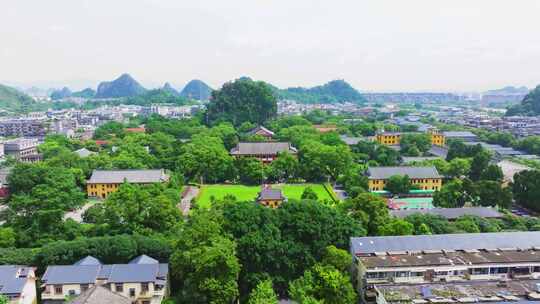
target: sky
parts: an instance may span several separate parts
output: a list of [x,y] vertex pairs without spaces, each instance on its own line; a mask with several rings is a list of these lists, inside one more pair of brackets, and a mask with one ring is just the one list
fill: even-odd
[[0,82],[20,86],[56,86],[67,85],[75,89],[97,85],[99,81],[111,80],[126,72],[148,87],[157,87],[168,81],[179,88],[191,79],[202,79],[216,89],[225,82],[244,76],[267,81],[280,87],[318,85],[334,79],[344,79],[361,91],[480,91],[509,85],[534,87],[540,83],[540,0],[215,0],[0,0]]

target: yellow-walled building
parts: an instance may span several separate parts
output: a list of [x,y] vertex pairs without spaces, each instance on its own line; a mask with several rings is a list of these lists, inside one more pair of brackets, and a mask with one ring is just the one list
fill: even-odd
[[261,190],[257,199],[257,202],[262,205],[267,207],[274,208],[274,209],[280,207],[282,203],[286,201],[286,199],[283,195],[281,190],[279,189],[273,189],[269,187],[266,187]]
[[168,182],[169,177],[162,168],[155,170],[94,170],[91,177],[87,182],[87,195],[90,197],[96,197],[104,199],[110,194],[118,190],[119,186],[125,182],[133,184],[140,184],[142,185],[147,184]]
[[[411,133],[389,132],[382,133],[378,133],[376,136],[376,140],[379,144],[384,145],[400,145],[402,135],[407,134],[413,134]],[[445,136],[441,133],[435,130],[431,130],[427,132],[430,136],[432,145],[441,146],[445,146]]]
[[379,133],[376,135],[376,139],[379,144],[384,145],[399,145],[402,133],[398,132],[382,132],[384,133]]
[[400,176],[408,176],[413,186],[417,186],[421,190],[431,190],[436,191],[441,189],[442,185],[442,176],[440,175],[435,167],[372,167],[367,170],[369,191],[381,191],[385,190],[386,182],[391,176],[399,175]]

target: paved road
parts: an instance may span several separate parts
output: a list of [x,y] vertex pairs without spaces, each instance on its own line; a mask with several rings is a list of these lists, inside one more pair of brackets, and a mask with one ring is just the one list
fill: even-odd
[[98,202],[94,200],[92,200],[87,202],[84,206],[79,209],[69,212],[67,212],[64,216],[64,220],[71,219],[79,223],[83,222],[82,216],[86,210],[93,206]]
[[192,199],[196,197],[199,193],[199,188],[197,187],[191,186],[187,186],[187,188],[184,194],[178,207],[179,207],[185,217],[189,212],[191,207],[191,203]]

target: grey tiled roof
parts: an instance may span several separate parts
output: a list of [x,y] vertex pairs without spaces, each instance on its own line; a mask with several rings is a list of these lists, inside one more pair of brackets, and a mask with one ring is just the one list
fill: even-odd
[[236,147],[232,149],[230,153],[233,155],[275,155],[279,153],[287,151],[290,153],[295,153],[298,151],[287,142],[240,142]]
[[263,126],[259,126],[249,131],[248,134],[252,135],[258,133],[256,132],[262,131],[272,136],[274,135],[274,132],[271,131]]
[[383,252],[435,250],[469,250],[509,248],[516,248],[529,249],[535,247],[540,247],[540,232],[500,232],[496,233],[479,233],[457,234],[424,235],[410,236],[363,237],[351,238],[351,254],[372,254],[378,252]]
[[22,293],[22,292],[27,281],[27,278],[23,277],[18,277],[17,273],[20,271],[28,273],[24,270],[28,267],[22,266],[14,266],[6,265],[4,266],[0,266],[0,295],[16,295]]
[[91,256],[88,256],[76,262],[74,265],[101,265],[102,263],[97,259]]
[[390,211],[391,215],[400,218],[404,218],[410,215],[419,213],[422,214],[438,215],[451,220],[456,219],[462,216],[469,215],[476,216],[484,218],[500,218],[504,216],[496,210],[492,208],[484,207],[471,207],[469,208],[442,208],[426,209],[404,210],[394,210]]
[[106,280],[112,283],[147,282],[154,282],[166,279],[168,274],[168,264],[160,264],[155,260],[147,256],[142,256],[135,259],[129,264],[119,264],[105,265],[97,264],[85,265],[77,263],[94,263],[99,260],[89,257],[86,258],[73,265],[57,266],[49,266],[44,275],[42,280],[46,285],[57,284],[91,284],[95,283],[97,279]]
[[95,285],[94,287],[88,290],[77,297],[70,302],[72,304],[131,304],[132,300],[119,294],[115,293],[108,289],[104,287],[99,285]]
[[448,138],[476,138],[477,136],[473,133],[469,131],[447,131],[443,132],[443,135]]
[[276,200],[283,199],[282,191],[279,189],[274,189],[266,188],[262,190],[261,191],[259,194],[258,200]]
[[94,170],[90,179],[87,183],[89,184],[102,183],[123,183],[125,179],[129,183],[158,183],[168,181],[169,177],[161,168],[157,170]]
[[392,176],[396,175],[400,175],[402,176],[406,175],[412,178],[418,179],[419,178],[442,178],[435,167],[404,167],[370,167],[367,172],[368,177],[371,179],[387,179]]
[[42,279],[46,284],[88,284],[95,283],[97,277],[101,267],[100,265],[67,265],[63,266],[49,266],[46,271]]

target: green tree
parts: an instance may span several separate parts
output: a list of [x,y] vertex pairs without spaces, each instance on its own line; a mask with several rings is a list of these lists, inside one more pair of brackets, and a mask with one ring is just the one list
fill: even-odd
[[318,197],[315,191],[310,187],[306,187],[303,192],[301,196],[301,199],[316,200],[318,200]]
[[431,142],[431,138],[429,134],[421,133],[411,133],[409,134],[403,134],[400,140],[401,152],[405,155],[414,156],[418,156],[428,151],[432,146]]
[[330,265],[342,272],[347,273],[351,266],[352,257],[348,251],[341,249],[337,248],[332,245],[326,247],[324,255],[323,255],[321,263],[324,265]]
[[263,183],[265,179],[265,168],[262,162],[255,158],[242,157],[235,159],[234,163],[237,170],[239,179],[241,183],[251,185],[259,185]]
[[177,166],[186,178],[191,180],[214,183],[226,180],[231,174],[233,166],[233,159],[225,148],[221,139],[216,137],[194,136],[191,142],[184,145],[180,148],[181,153],[177,161]]
[[267,170],[267,173],[270,180],[275,181],[286,181],[297,178],[299,174],[299,163],[297,157],[287,152],[283,152],[278,154],[277,158],[271,163]]
[[229,121],[234,125],[238,126],[245,122],[250,122],[256,124],[262,124],[273,118],[277,115],[277,102],[271,88],[265,82],[257,82],[247,79],[238,79],[238,80],[224,84],[220,90],[213,91],[211,101],[208,105],[207,112],[207,120],[212,125],[221,122]]
[[380,227],[390,220],[390,217],[386,203],[381,197],[371,193],[362,193],[354,198],[345,200],[339,207],[342,211],[358,221],[366,228],[368,235],[376,235]]
[[482,173],[481,175],[481,179],[484,180],[499,182],[502,182],[504,176],[502,170],[499,166],[494,164],[489,164]]
[[514,181],[512,185],[512,189],[515,199],[517,203],[530,209],[536,211],[540,211],[540,171],[534,170],[520,172],[514,175]]
[[0,227],[0,248],[3,248],[14,247],[16,240],[16,235],[15,231],[11,228],[8,227],[4,228]]
[[306,301],[318,300],[323,303],[350,304],[356,303],[357,297],[347,274],[343,274],[332,266],[316,265],[310,269],[305,271],[303,276],[291,283],[289,287],[289,293],[292,299],[301,304],[306,303]]
[[476,193],[478,197],[477,205],[486,206],[490,206],[495,207],[495,206],[506,209],[510,208],[512,204],[512,193],[510,189],[502,186],[501,182],[494,181],[490,180],[481,180],[475,185]]
[[9,298],[4,297],[6,296],[0,295],[0,304],[9,304],[8,299]]
[[397,175],[392,175],[387,181],[385,185],[385,190],[386,190],[393,194],[405,194],[410,192],[412,186],[409,178],[407,175],[403,176]]
[[487,151],[486,150],[482,150],[482,151],[476,154],[473,158],[471,165],[470,177],[472,181],[477,181],[481,179],[482,175],[488,166],[491,158],[491,154]]
[[468,200],[468,196],[463,186],[463,182],[458,179],[453,179],[443,185],[439,191],[435,192],[433,199],[433,204],[438,207],[447,208],[458,208],[463,207]]
[[238,279],[241,267],[237,258],[236,244],[222,229],[218,215],[210,211],[200,210],[193,214],[176,241],[170,261],[173,279],[179,284],[179,303],[202,303],[229,304],[235,301],[239,296]]
[[98,208],[101,212],[97,215],[97,224],[106,224],[111,232],[122,233],[140,233],[147,234],[156,231],[165,232],[171,230],[177,224],[181,217],[180,210],[176,207],[177,201],[173,201],[165,192],[162,185],[141,186],[125,183],[115,192],[111,193],[102,205],[96,205],[90,209]]
[[271,280],[266,280],[259,283],[255,289],[251,292],[249,297],[248,304],[278,304],[278,299],[276,294],[273,289]]
[[352,154],[347,146],[330,146],[314,141],[310,141],[301,146],[299,153],[299,158],[300,166],[305,178],[312,181],[319,181],[324,180],[327,176],[335,180],[349,168],[352,163]]
[[398,219],[392,219],[392,220],[383,225],[379,230],[379,235],[388,236],[411,235],[414,233],[414,226],[410,223],[404,220]]

